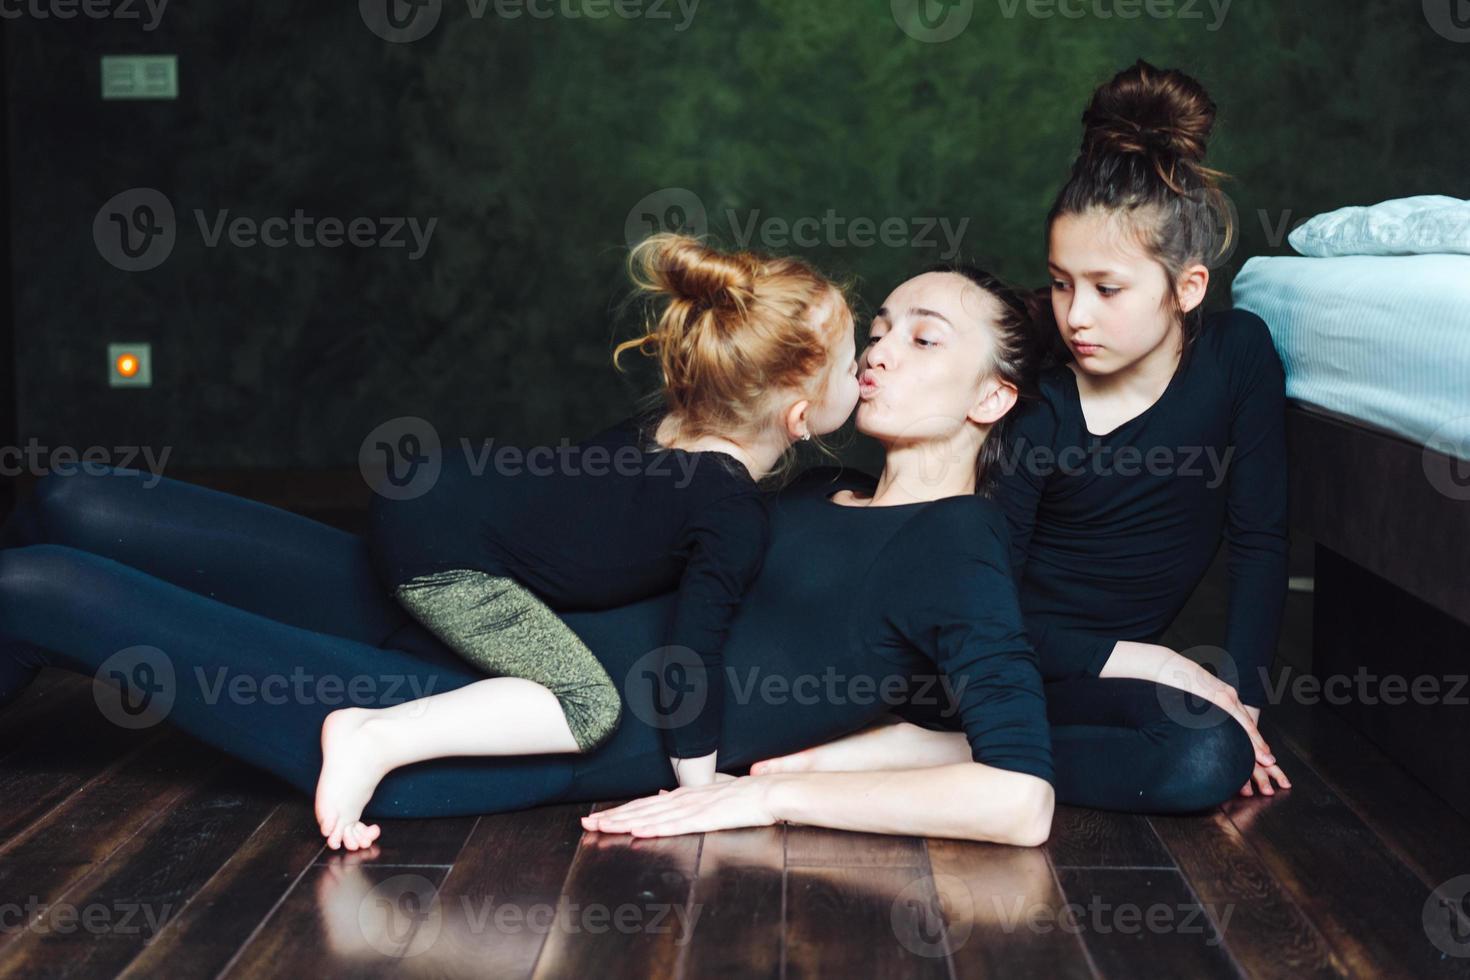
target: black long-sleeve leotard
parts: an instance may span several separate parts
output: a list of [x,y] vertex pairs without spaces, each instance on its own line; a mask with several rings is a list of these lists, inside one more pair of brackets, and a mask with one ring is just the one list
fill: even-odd
[[612,608],[677,589],[678,601],[666,642],[677,653],[680,683],[694,687],[709,710],[665,729],[668,754],[685,759],[717,750],[726,632],[744,593],[760,567],[769,538],[767,499],[742,463],[724,452],[665,449],[652,440],[663,413],[651,412],[623,420],[575,446],[526,450],[482,447],[480,454],[446,452],[440,473],[427,492],[405,497],[376,494],[371,502],[369,545],[379,577],[390,591],[416,576],[450,569],[474,569],[515,578],[556,612]]
[[1018,406],[1014,434],[997,469],[994,498],[1005,509],[1011,529],[1012,559],[1028,629],[1047,680],[1097,676],[1118,640],[1154,642],[1174,619],[1209,566],[1223,537],[1228,542],[1229,604],[1224,647],[1230,658],[1222,667],[1246,704],[1260,706],[1264,699],[1263,671],[1271,664],[1286,592],[1287,508],[1283,371],[1265,323],[1251,312],[1232,310],[1210,315],[1157,403],[1103,436],[1088,431],[1073,370],[1062,364],[1043,375],[1040,400]]
[[868,475],[824,466],[806,473],[775,496],[771,508],[772,538],[765,562],[731,628],[727,649],[725,743],[734,747],[727,759],[737,766],[780,752],[795,724],[816,741],[841,735],[913,699],[950,711],[967,736],[976,762],[1052,779],[1052,759],[1039,669],[1025,634],[1009,564],[1005,519],[992,503],[973,494],[898,506],[847,506],[829,499],[837,490],[869,487]]

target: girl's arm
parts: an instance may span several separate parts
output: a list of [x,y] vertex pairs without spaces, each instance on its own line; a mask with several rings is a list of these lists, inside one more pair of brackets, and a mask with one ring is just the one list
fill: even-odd
[[670,643],[660,675],[657,702],[663,712],[665,747],[680,786],[704,785],[714,779],[723,717],[724,683],[723,647],[743,596],[762,566],[769,538],[769,518],[765,496],[754,491],[734,494],[714,502],[695,514],[684,545],[689,555],[681,580],[671,628]]
[[1236,685],[1245,704],[1259,709],[1265,702],[1265,675],[1273,660],[1287,591],[1288,495],[1285,425],[1284,373],[1266,325],[1256,314],[1235,310],[1219,327],[1223,362],[1229,372],[1232,400],[1229,446],[1234,455],[1227,468],[1227,568],[1230,581],[1225,645],[1238,675]]
[[1105,678],[1134,678],[1148,680],[1194,694],[1219,706],[1240,724],[1250,736],[1255,749],[1258,763],[1270,766],[1276,762],[1256,725],[1255,718],[1248,714],[1235,687],[1216,676],[1199,664],[1165,646],[1131,641],[1118,641],[1111,656],[1099,676]]
[[717,750],[704,756],[684,758],[670,756],[670,763],[680,787],[687,787],[707,785],[715,780],[717,764]]
[[788,822],[845,830],[927,837],[945,837],[1028,846],[1041,845],[1048,837],[1055,801],[1052,784],[1036,776],[971,762],[905,771],[832,773],[790,773],[744,777],[703,787],[678,789],[583,817],[585,830],[655,837]]
[[1217,705],[1245,729],[1255,749],[1256,765],[1251,779],[1242,789],[1242,795],[1254,795],[1253,786],[1266,795],[1274,795],[1273,780],[1283,788],[1290,788],[1290,783],[1258,729],[1260,709],[1244,704],[1236,687],[1216,676],[1197,663],[1164,646],[1130,641],[1118,641],[1110,658],[1099,676],[1145,679],[1194,694]]

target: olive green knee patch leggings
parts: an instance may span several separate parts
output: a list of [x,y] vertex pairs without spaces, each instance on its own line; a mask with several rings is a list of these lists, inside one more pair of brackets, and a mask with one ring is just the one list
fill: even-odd
[[546,686],[558,699],[576,742],[583,752],[596,748],[616,730],[621,716],[621,701],[618,689],[593,653],[561,619],[535,595],[513,579],[470,569],[454,569],[418,576],[398,586],[393,594],[400,604],[449,647],[487,674],[522,678]]

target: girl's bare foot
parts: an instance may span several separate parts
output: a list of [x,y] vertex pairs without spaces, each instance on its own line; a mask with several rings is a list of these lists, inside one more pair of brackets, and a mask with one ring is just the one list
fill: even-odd
[[315,810],[321,831],[329,847],[335,850],[343,845],[350,851],[371,845],[380,833],[380,826],[363,823],[359,817],[386,772],[376,734],[367,723],[375,712],[371,709],[352,707],[331,712],[323,722],[321,737],[323,763],[315,795]]

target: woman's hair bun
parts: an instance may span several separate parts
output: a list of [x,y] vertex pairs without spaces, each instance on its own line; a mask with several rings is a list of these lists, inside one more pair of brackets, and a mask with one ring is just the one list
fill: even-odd
[[1199,165],[1203,161],[1217,108],[1202,85],[1189,75],[1175,69],[1161,70],[1141,59],[1098,88],[1082,117],[1084,128],[1083,153],[1143,154],[1153,157],[1168,156],[1187,164]]

